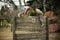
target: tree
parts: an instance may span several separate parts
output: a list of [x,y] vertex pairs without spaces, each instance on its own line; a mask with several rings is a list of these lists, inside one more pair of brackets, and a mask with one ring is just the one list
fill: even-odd
[[46,0],[44,0],[43,3],[44,12],[46,12]]
[[47,6],[46,7],[47,11],[53,11],[59,15],[60,15],[59,10],[60,10],[60,6],[59,3],[60,5],[60,0],[47,0],[46,4]]
[[13,0],[0,0],[1,2],[9,4],[11,7],[12,5],[14,9],[17,9],[17,7],[15,3],[14,4]]
[[[27,0],[26,6],[32,6],[39,9],[43,11],[43,12],[46,11],[46,5],[44,0],[29,0],[28,2]],[[43,3],[43,1],[44,1],[44,2]]]
[[19,0],[20,7],[21,5],[22,7],[21,0]]

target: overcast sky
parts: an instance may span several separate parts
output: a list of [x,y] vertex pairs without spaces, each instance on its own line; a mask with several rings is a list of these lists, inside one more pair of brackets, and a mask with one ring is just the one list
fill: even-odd
[[[19,0],[13,0],[17,6],[18,4],[19,6],[19,1],[18,3]],[[22,4],[23,5],[24,5],[23,1],[25,0],[21,0]],[[26,2],[27,0],[24,1]]]
[[[19,0],[13,0],[16,5],[19,5]],[[2,6],[6,3],[0,2],[0,9],[1,7]],[[23,0],[21,0],[22,4],[23,5],[24,5],[23,1],[25,1]],[[24,2],[28,1],[29,0],[25,0],[26,1]],[[8,4],[7,3],[7,5],[8,5]]]
[[[13,0],[16,5],[19,6],[19,0]],[[6,4],[7,3],[0,2],[0,10],[2,6]],[[23,5],[24,5],[23,1],[25,1],[23,0],[21,0],[22,4]],[[26,1],[24,2],[28,1],[29,0],[25,0]],[[7,5],[9,6],[8,3]]]

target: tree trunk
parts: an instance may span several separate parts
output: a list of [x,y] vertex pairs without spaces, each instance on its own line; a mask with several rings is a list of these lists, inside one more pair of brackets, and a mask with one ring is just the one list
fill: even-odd
[[21,5],[21,0],[19,0],[20,7],[21,9],[22,3]]
[[46,0],[44,0],[43,3],[44,12],[46,12]]

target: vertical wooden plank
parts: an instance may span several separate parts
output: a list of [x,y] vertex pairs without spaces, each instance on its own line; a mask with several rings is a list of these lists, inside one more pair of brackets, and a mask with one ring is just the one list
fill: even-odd
[[48,21],[48,17],[46,17],[46,40],[49,40],[49,34],[48,25],[49,25]]
[[14,17],[14,18],[13,22],[14,20],[13,25],[14,25],[13,30],[13,40],[15,40],[15,36],[16,24],[16,17]]

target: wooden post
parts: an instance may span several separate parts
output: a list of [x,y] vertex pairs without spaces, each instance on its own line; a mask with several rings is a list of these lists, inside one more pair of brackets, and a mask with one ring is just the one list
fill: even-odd
[[49,25],[48,21],[48,17],[46,17],[46,40],[49,40],[49,31],[48,28],[49,30],[48,25]]
[[13,21],[14,21],[13,25],[14,23],[13,32],[13,40],[15,40],[15,36],[16,24],[16,18],[15,16]]

